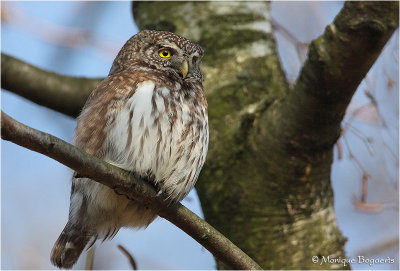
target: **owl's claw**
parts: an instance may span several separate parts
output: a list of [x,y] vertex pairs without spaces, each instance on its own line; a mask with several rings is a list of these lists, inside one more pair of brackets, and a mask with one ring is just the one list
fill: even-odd
[[115,194],[120,195],[125,195],[123,193],[119,192],[119,189],[121,189],[119,186],[115,185],[114,185],[112,189],[114,190]]
[[155,189],[156,191],[156,197],[160,197],[161,195],[166,194],[166,191],[164,186],[164,182],[162,179],[160,182],[156,182],[153,178],[153,180],[149,182]]
[[78,179],[84,178],[88,178],[89,177],[80,174],[76,172],[75,172],[73,176],[73,178]]
[[[131,172],[136,179],[140,179],[148,183],[153,186],[156,191],[156,197],[166,197],[167,193],[164,186],[164,180],[158,181],[157,182],[155,177],[149,169],[148,171],[143,173],[139,173],[132,171]],[[121,189],[120,187],[114,186],[113,188],[115,193],[118,195],[125,195],[127,199],[133,200],[135,200],[124,193],[122,193],[117,189]]]
[[134,176],[137,178],[141,179],[150,184],[154,187],[157,193],[156,196],[158,196],[162,194],[163,192],[163,181],[156,181],[155,175],[149,170],[147,172],[141,173],[137,173],[133,172]]
[[[135,200],[124,193],[122,188],[116,185],[112,188],[114,190],[115,194],[119,195],[119,196],[123,195],[129,200]],[[123,192],[120,192],[121,191]]]
[[147,172],[141,174],[141,178],[145,180],[145,181],[150,183],[152,184],[156,183],[155,178],[155,177],[151,171],[152,170],[148,170]]
[[156,196],[156,197],[160,197],[163,193],[163,191],[160,187],[160,189],[158,189]]

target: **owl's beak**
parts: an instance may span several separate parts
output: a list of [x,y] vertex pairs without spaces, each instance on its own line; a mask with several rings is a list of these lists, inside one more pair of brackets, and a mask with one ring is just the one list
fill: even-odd
[[187,60],[186,59],[184,60],[183,61],[180,68],[182,73],[183,78],[185,78],[188,72],[188,68],[189,69]]

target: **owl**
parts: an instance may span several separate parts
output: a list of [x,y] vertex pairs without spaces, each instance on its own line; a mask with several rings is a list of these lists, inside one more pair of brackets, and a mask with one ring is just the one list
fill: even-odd
[[[202,76],[199,65],[204,53],[201,47],[184,38],[170,32],[145,30],[130,38],[121,49],[113,63],[108,76],[93,90],[77,120],[77,126],[73,141],[75,145],[88,153],[126,170],[140,175],[164,193],[173,201],[179,201],[185,197],[194,186],[206,158],[209,138],[207,105],[202,86]],[[74,173],[72,179],[68,221],[51,251],[51,262],[59,268],[72,268],[85,247],[89,247],[98,239],[112,239],[121,227],[146,228],[157,216],[155,211],[143,207],[139,203],[118,195],[110,188]]]

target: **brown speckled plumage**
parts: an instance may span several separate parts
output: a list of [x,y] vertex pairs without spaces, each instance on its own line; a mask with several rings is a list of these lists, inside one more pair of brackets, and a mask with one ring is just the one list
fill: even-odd
[[[172,201],[178,201],[184,198],[195,184],[206,157],[208,146],[208,131],[207,106],[202,87],[202,77],[199,66],[204,51],[199,46],[186,39],[169,32],[151,31],[142,31],[126,42],[114,61],[109,74],[90,95],[77,121],[74,143],[85,151],[119,167],[146,176],[167,194]],[[64,268],[71,268],[89,241],[93,242],[98,238],[112,238],[121,227],[145,227],[155,219],[156,215],[154,211],[144,208],[140,204],[117,195],[111,189],[93,181],[74,175],[72,182],[70,211],[68,222],[52,250],[51,259],[54,265]],[[164,58],[161,54],[165,50],[170,51],[170,56]]]

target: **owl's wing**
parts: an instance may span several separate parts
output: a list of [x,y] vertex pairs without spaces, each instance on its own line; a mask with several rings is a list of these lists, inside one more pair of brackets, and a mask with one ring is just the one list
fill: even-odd
[[77,125],[74,140],[74,144],[85,151],[100,158],[102,155],[98,152],[106,139],[106,127],[113,121],[113,117],[125,104],[135,92],[136,88],[139,83],[150,79],[148,74],[140,71],[131,72],[122,72],[105,78],[93,91],[89,97],[81,113],[77,119]]

